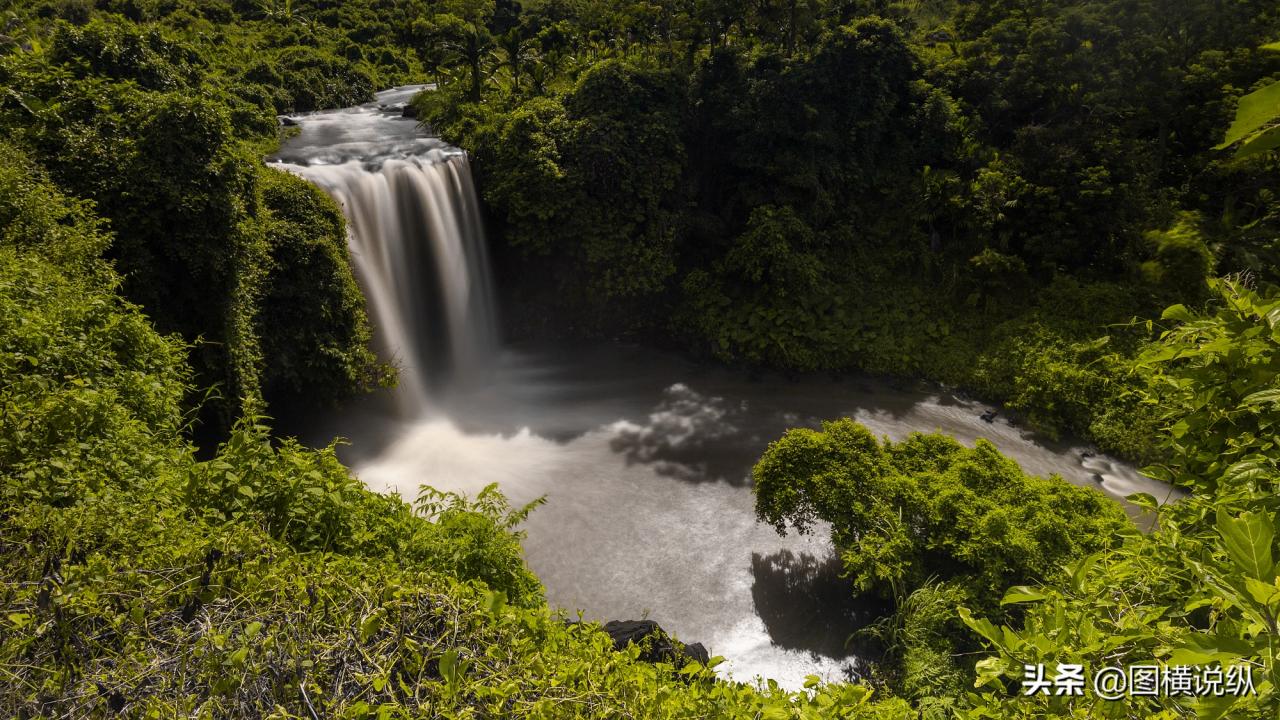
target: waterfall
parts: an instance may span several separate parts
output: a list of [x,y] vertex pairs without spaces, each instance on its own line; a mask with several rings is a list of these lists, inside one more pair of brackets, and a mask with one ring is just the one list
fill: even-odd
[[399,391],[395,394],[401,416],[416,418],[429,413],[433,399],[451,388],[477,382],[496,346],[496,322],[483,228],[466,154],[436,142],[399,147],[389,156],[349,158],[337,163],[287,164],[283,166],[319,186],[340,204],[347,219],[350,257],[366,297],[379,354],[399,368]]

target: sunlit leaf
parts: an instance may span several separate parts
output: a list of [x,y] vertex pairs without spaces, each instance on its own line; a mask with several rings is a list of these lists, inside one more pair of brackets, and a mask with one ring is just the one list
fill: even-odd
[[1271,517],[1265,513],[1245,512],[1234,519],[1220,507],[1217,511],[1217,528],[1222,540],[1223,547],[1231,558],[1243,572],[1257,579],[1271,580],[1274,566],[1272,558],[1272,543],[1274,539],[1274,525]]
[[1274,126],[1250,136],[1237,150],[1235,157],[1244,158],[1255,156],[1275,149],[1280,147],[1280,126]]
[[1237,111],[1237,115],[1224,140],[1216,149],[1224,149],[1248,137],[1275,120],[1280,114],[1280,83],[1273,83],[1241,98]]
[[1014,586],[1008,590],[1001,601],[1001,605],[1005,605],[1039,601],[1043,600],[1048,596],[1027,586]]

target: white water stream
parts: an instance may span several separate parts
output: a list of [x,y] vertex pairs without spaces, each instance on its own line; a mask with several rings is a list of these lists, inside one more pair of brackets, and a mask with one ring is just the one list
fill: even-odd
[[1047,444],[1001,418],[989,424],[978,417],[987,407],[935,390],[893,387],[867,379],[756,379],[635,347],[607,344],[504,347],[499,343],[479,211],[465,155],[422,133],[397,111],[415,88],[385,92],[372,105],[295,117],[302,131],[279,153],[279,166],[308,178],[340,201],[349,219],[352,258],[370,306],[379,351],[403,367],[398,391],[309,423],[305,433],[320,443],[337,434],[352,440],[343,457],[370,487],[414,498],[421,484],[473,493],[494,481],[518,504],[546,494],[548,501],[527,522],[526,560],[546,585],[550,603],[596,620],[652,618],[685,641],[699,641],[729,660],[722,668],[738,680],[765,676],[794,689],[811,673],[837,680],[852,664],[844,639],[863,622],[822,529],[811,537],[783,537],[755,520],[748,471],[762,450],[789,427],[815,426],[823,419],[851,416],[881,434],[900,439],[911,431],[942,431],[968,443],[985,436],[1034,475],[1058,474],[1075,483],[1093,486],[1118,499],[1142,491],[1166,500],[1170,491],[1124,465],[1074,444]]

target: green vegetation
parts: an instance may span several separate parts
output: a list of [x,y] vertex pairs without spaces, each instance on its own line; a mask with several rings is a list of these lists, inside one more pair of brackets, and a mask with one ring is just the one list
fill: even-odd
[[807,534],[818,520],[830,526],[832,540],[855,587],[864,595],[886,594],[898,609],[871,632],[884,642],[886,654],[876,669],[894,691],[915,699],[961,691],[963,674],[951,659],[980,649],[960,624],[954,607],[965,604],[996,620],[1005,616],[991,591],[1037,580],[1052,582],[1063,580],[1063,565],[1076,558],[1113,549],[1123,537],[1137,532],[1118,506],[1096,490],[1073,486],[1057,477],[1047,479],[1028,477],[984,439],[970,450],[947,436],[914,434],[901,443],[879,442],[866,428],[848,420],[825,423],[821,431],[797,428],[770,446],[753,471],[757,514],[781,533],[790,527]]
[[[389,374],[366,347],[370,333],[361,300],[345,256],[345,229],[338,209],[304,181],[264,168],[259,157],[276,142],[275,107],[315,108],[293,97],[306,95],[296,84],[309,82],[327,90],[307,102],[360,101],[372,94],[372,80],[354,86],[348,64],[334,61],[289,73],[290,87],[277,91],[229,72],[238,62],[233,54],[215,52],[208,42],[210,25],[197,23],[185,10],[172,10],[170,24],[190,22],[184,31],[87,11],[83,3],[63,3],[36,9],[35,18],[59,12],[78,24],[33,21],[25,45],[0,57],[0,81],[5,87],[0,124],[68,193],[93,202],[98,215],[108,221],[115,237],[107,254],[124,278],[123,293],[143,308],[162,332],[175,332],[194,345],[191,356],[199,390],[213,389],[217,398],[202,405],[203,435],[222,436],[241,413],[260,405],[263,395],[336,398],[389,382]],[[288,103],[274,96],[291,92]]]
[[[1280,611],[1280,564],[1277,558],[1276,465],[1280,452],[1271,429],[1280,418],[1276,386],[1280,340],[1280,296],[1262,295],[1229,281],[1212,283],[1218,301],[1204,314],[1174,305],[1164,315],[1172,324],[1133,366],[1145,381],[1144,406],[1161,417],[1166,462],[1146,471],[1192,488],[1189,499],[1161,508],[1151,496],[1134,496],[1134,502],[1159,514],[1159,527],[1149,534],[1119,530],[1124,524],[1099,494],[1054,480],[1027,479],[983,442],[970,451],[943,437],[917,435],[900,444],[878,442],[863,428],[846,420],[827,424],[822,432],[795,429],[771,447],[755,469],[758,514],[781,529],[791,524],[803,531],[817,518],[828,522],[847,569],[867,592],[894,590],[896,612],[870,630],[889,647],[876,672],[882,682],[920,707],[945,707],[964,718],[1097,717],[1272,717],[1277,703],[1277,621]],[[1022,695],[1025,665],[1079,664],[1089,669],[1157,663],[1170,665],[1245,664],[1253,674],[1257,696],[1128,698],[1123,704],[1085,697]],[[995,654],[963,662],[980,643]]]
[[794,429],[770,447],[753,471],[758,515],[782,532],[790,525],[804,534],[818,519],[833,526],[833,537],[852,579],[861,590],[886,592],[902,598],[934,579],[958,581],[977,602],[991,587],[1006,587],[1029,578],[1052,578],[1065,560],[1109,548],[1129,524],[1120,508],[1096,491],[1073,486],[1058,478],[1044,479],[1025,476],[1018,467],[983,439],[971,450],[947,436],[914,434],[902,443],[880,443],[865,427],[846,420],[826,423],[821,431]]
[[1026,662],[1082,662],[1091,667],[1159,659],[1169,665],[1246,662],[1254,674],[1259,696],[1243,700],[1206,698],[1198,702],[1152,699],[1145,710],[1210,717],[1270,717],[1277,705],[1277,612],[1280,607],[1276,562],[1276,445],[1268,429],[1278,418],[1276,405],[1267,399],[1276,389],[1275,353],[1280,346],[1275,295],[1260,296],[1236,283],[1216,283],[1219,300],[1214,311],[1198,315],[1176,306],[1165,314],[1176,322],[1143,357],[1143,368],[1165,413],[1165,441],[1174,459],[1165,467],[1151,469],[1195,487],[1191,498],[1160,511],[1160,529],[1148,535],[1132,535],[1115,551],[1086,556],[1071,567],[1069,579],[1031,592],[1010,591],[1004,602],[1030,604],[1021,626],[1000,627],[966,616],[966,621],[997,653],[976,665],[984,703],[992,705],[989,717],[1039,717],[1073,711],[1105,717],[1105,704],[1095,700],[1072,703],[1053,698],[1023,705],[1005,699],[1005,688]]
[[[549,313],[577,333],[674,338],[687,349],[727,362],[802,371],[850,369],[937,380],[968,388],[1025,414],[1039,430],[1085,436],[1130,458],[1154,458],[1147,417],[1137,411],[1126,363],[1149,337],[1132,317],[1156,317],[1165,304],[1202,301],[1205,278],[1238,271],[1274,282],[1274,160],[1230,164],[1216,151],[1234,96],[1280,66],[1280,55],[1256,47],[1280,30],[1270,3],[1139,2],[998,3],[950,2],[581,3],[440,3],[433,24],[452,50],[429,57],[442,91],[421,96],[418,109],[445,136],[474,152],[481,191],[490,207],[513,291],[534,322]],[[1257,112],[1227,142],[1272,132]],[[1271,97],[1263,89],[1245,99],[1245,108],[1266,106]]]
[[[1279,127],[1280,18],[1274,2],[851,0],[670,2],[457,0],[0,0],[0,711],[5,717],[600,717],[812,718],[1273,717],[1280,704],[1280,507],[1280,293]],[[567,331],[667,341],[721,362],[803,371],[851,369],[952,382],[1023,413],[1037,429],[1088,437],[1191,493],[1174,506],[1137,495],[1159,524],[1140,534],[1098,493],[1027,475],[984,442],[971,449],[934,434],[888,443],[846,419],[786,434],[756,466],[757,512],[779,530],[825,522],[859,593],[891,602],[892,612],[864,631],[883,651],[867,678],[794,692],[717,681],[710,667],[640,663],[638,647],[615,653],[606,635],[553,614],[521,556],[519,524],[537,504],[515,509],[492,487],[472,500],[425,488],[414,504],[367,491],[327,449],[274,437],[267,414],[275,402],[340,399],[395,381],[369,349],[371,330],[346,255],[341,211],[317,188],[261,163],[282,138],[274,115],[365,102],[376,88],[427,80],[440,85],[414,102],[420,117],[471,153],[519,324],[551,316]],[[1225,699],[1022,696],[1025,663],[1108,665],[1245,663],[1259,694]]]

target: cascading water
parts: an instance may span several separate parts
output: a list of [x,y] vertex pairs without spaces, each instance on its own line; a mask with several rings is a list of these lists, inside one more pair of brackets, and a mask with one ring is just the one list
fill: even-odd
[[347,218],[350,253],[359,280],[365,292],[379,351],[399,368],[400,392],[395,394],[402,418],[424,417],[432,410],[432,401],[448,389],[474,384],[496,350],[496,324],[480,210],[465,153],[432,138],[419,138],[416,123],[402,115],[403,102],[420,87],[408,87],[380,93],[375,103],[344,111],[312,114],[289,119],[301,129],[277,159],[277,166],[307,178],[332,196],[342,207]]
[[985,406],[935,390],[899,390],[865,379],[751,379],[727,370],[695,366],[679,358],[616,344],[533,345],[518,349],[497,347],[482,233],[465,154],[434,139],[422,138],[414,120],[400,117],[399,107],[417,88],[382,93],[377,104],[292,118],[301,128],[277,157],[279,166],[312,180],[341,202],[349,222],[351,255],[365,292],[381,351],[403,367],[394,418],[378,401],[307,419],[302,435],[322,447],[336,435],[351,439],[339,452],[369,487],[413,498],[422,484],[472,494],[494,481],[516,505],[545,495],[549,500],[523,523],[525,559],[543,582],[550,605],[595,620],[652,618],[681,639],[700,642],[729,659],[719,670],[744,681],[760,674],[795,690],[811,675],[841,679],[854,661],[843,640],[869,620],[840,573],[840,561],[820,527],[814,535],[781,537],[755,519],[749,469],[769,442],[794,426],[817,426],[821,419],[852,417],[880,435],[901,438],[913,431],[942,431],[968,444],[985,437],[1034,475],[1057,474],[1120,499],[1138,491],[1173,500],[1177,492],[1083,446],[1047,443],[1001,418],[984,423]]

